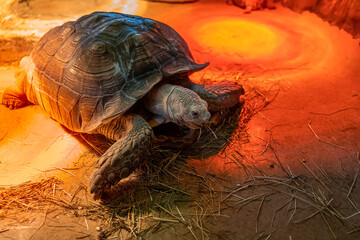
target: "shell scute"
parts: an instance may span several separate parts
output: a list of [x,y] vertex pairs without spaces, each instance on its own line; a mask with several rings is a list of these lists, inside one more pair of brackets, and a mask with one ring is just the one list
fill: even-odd
[[42,50],[43,46],[46,44],[48,39],[54,37],[55,35],[61,27],[62,26],[58,26],[51,29],[46,33],[45,33],[43,37],[41,37],[39,41],[36,45],[34,49],[32,50],[31,55],[33,56],[38,53],[38,52]]
[[96,41],[90,41],[82,47],[82,51],[79,51],[72,64],[71,68],[77,68],[84,73],[88,73],[98,75],[104,72],[112,71],[115,67],[116,52],[114,52],[114,48],[110,45],[100,41],[94,40]]
[[75,51],[77,47],[81,47],[79,46],[79,42],[86,37],[88,37],[86,34],[82,33],[75,33],[67,39],[59,48],[55,55],[55,56],[58,60],[66,63],[70,61],[73,57],[76,51]]
[[59,50],[59,46],[62,46],[65,40],[75,31],[74,27],[70,24],[69,23],[65,23],[57,32],[55,35],[48,39],[48,41],[44,44],[43,49],[48,55],[53,56]]
[[[97,115],[96,109],[98,108],[98,104],[101,103],[101,96],[92,96],[82,95],[79,100],[79,103],[80,109],[79,109],[81,117],[83,122],[88,123],[93,119],[90,119],[94,116],[96,119]],[[101,117],[101,115],[97,116],[100,117]]]
[[88,14],[90,15],[86,15],[78,19],[75,24],[77,24],[79,29],[94,29],[100,24],[106,22],[107,19],[111,18],[111,16],[104,14]]
[[[56,88],[58,88],[58,84],[62,82],[63,78],[64,67],[66,66],[66,63],[61,61],[59,61],[55,58],[51,58],[43,72],[45,72],[44,73],[50,82],[44,85],[56,85]],[[54,95],[50,94],[54,97],[56,97],[56,95]]]
[[58,99],[59,113],[58,113],[61,117],[61,119],[56,119],[67,127],[71,129],[76,129],[80,127],[79,120],[79,116],[77,116],[79,112],[79,107],[78,103],[81,96],[81,95],[74,91],[63,85],[59,88]]
[[37,70],[42,71],[44,71],[48,63],[52,58],[53,57],[49,55],[44,51],[40,51],[35,54],[32,54],[32,61],[37,64],[36,65]]

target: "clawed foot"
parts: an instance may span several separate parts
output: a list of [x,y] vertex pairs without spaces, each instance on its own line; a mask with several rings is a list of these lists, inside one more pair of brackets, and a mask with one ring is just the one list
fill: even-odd
[[15,91],[10,88],[9,88],[4,91],[1,101],[1,103],[7,107],[11,110],[19,108],[24,106],[29,103],[28,102],[24,93],[22,93]]
[[140,166],[144,159],[139,152],[133,149],[131,151],[130,147],[125,148],[121,157],[119,156],[115,157],[113,156],[109,156],[105,153],[99,160],[99,168],[95,170],[91,177],[90,182],[91,187],[90,192],[95,194],[95,198],[100,197],[104,191],[110,189],[114,185],[124,178],[128,177],[134,170]]
[[120,180],[127,177],[137,168],[143,163],[150,150],[152,144],[153,134],[152,129],[148,125],[130,133],[125,137],[115,142],[100,158],[97,164],[97,168],[93,173],[90,179],[90,192],[96,195],[93,197],[96,199],[101,197],[102,193],[106,190],[110,189],[113,185],[117,184]]

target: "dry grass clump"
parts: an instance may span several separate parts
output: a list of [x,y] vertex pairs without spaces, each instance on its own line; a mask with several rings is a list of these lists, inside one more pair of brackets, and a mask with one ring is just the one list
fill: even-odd
[[6,187],[0,187],[0,209],[3,213],[8,210],[15,209],[23,210],[40,209],[47,205],[57,204],[56,205],[64,206],[68,205],[55,195],[55,192],[60,186],[61,183],[59,179],[55,177],[50,177],[52,178],[44,179],[38,182],[26,182],[22,184],[16,186]]
[[327,174],[324,170],[319,168],[318,172],[312,171],[311,175],[297,176],[291,173],[290,177],[262,176],[254,176],[255,179],[241,185],[233,189],[228,190],[228,194],[222,199],[222,210],[230,208],[239,213],[246,208],[248,212],[251,208],[253,213],[251,221],[254,221],[254,228],[256,235],[255,239],[268,239],[273,236],[275,232],[290,225],[294,225],[298,228],[309,226],[308,224],[315,224],[322,229],[328,229],[329,235],[336,239],[346,236],[350,238],[355,233],[360,232],[360,213],[358,203],[360,200],[360,194],[353,191],[358,174],[352,178],[344,178]]

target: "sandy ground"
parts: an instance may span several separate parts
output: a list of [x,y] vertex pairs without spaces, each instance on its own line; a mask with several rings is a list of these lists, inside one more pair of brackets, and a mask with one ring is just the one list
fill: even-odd
[[[353,40],[349,34],[332,26],[310,13],[299,14],[280,7],[275,10],[243,14],[240,9],[220,3],[202,1],[192,4],[168,4],[141,2],[138,14],[165,22],[175,28],[189,44],[195,58],[199,62],[212,62],[208,68],[191,76],[194,81],[215,82],[225,80],[237,81],[244,85],[247,93],[248,107],[255,109],[266,104],[246,125],[246,140],[233,135],[233,140],[222,153],[202,160],[189,160],[188,164],[199,171],[222,176],[225,172],[229,179],[221,188],[229,192],[208,204],[215,205],[217,215],[203,221],[206,232],[197,231],[194,236],[186,225],[168,222],[166,226],[158,231],[152,231],[143,239],[286,239],[358,239],[360,222],[358,217],[360,196],[358,177],[359,172],[360,130],[360,53],[359,40]],[[56,172],[65,181],[87,185],[88,168],[92,163],[86,162],[74,179],[59,168],[79,167],[79,158],[92,151],[44,114],[38,106],[29,106],[12,112],[0,105],[0,185],[17,184]],[[74,9],[65,12],[57,10],[58,6],[44,6],[44,1],[29,1],[32,10],[27,11],[25,5],[11,7],[12,17],[3,21],[0,51],[0,91],[12,82],[17,62],[31,51],[33,45],[41,34],[58,21],[75,17]],[[38,211],[17,213],[7,213],[0,210],[0,239],[95,239],[98,234],[95,227],[104,224],[99,220],[74,217],[73,210]],[[319,184],[323,189],[317,192],[326,199],[324,207],[312,209],[320,200],[314,196],[315,202],[301,201],[302,196],[287,183],[309,178],[308,185],[315,193]],[[338,221],[322,212],[332,205],[339,207],[344,218]],[[282,183],[275,193],[264,185],[253,184],[267,176],[268,184],[278,180]],[[38,28],[34,25],[25,30],[23,25],[9,24],[22,20],[22,24],[35,21],[45,23]],[[191,206],[182,205],[179,210],[187,212],[202,211]],[[127,236],[113,234],[114,239],[131,238],[131,233]],[[94,7],[90,4],[83,12],[91,12]],[[320,176],[328,180],[316,181]],[[127,11],[136,13],[136,8]]]

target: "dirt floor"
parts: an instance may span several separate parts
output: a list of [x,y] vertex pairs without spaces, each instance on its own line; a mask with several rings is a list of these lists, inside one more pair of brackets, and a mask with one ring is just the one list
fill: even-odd
[[121,183],[101,201],[93,199],[87,190],[88,180],[99,153],[90,147],[80,135],[69,132],[42,112],[38,106],[30,106],[12,111],[0,105],[0,208],[0,239],[280,239],[360,239],[360,183],[358,177],[360,170],[360,42],[344,31],[330,25],[311,13],[298,14],[280,6],[275,10],[266,10],[244,14],[242,10],[223,1],[201,1],[185,4],[170,4],[141,1],[102,1],[101,6],[95,1],[83,6],[81,0],[78,6],[62,4],[60,9],[59,1],[28,0],[28,4],[8,0],[0,14],[0,92],[13,82],[17,65],[21,58],[29,53],[40,36],[52,26],[95,10],[121,11],[155,19],[167,23],[180,33],[188,43],[198,63],[210,62],[209,67],[191,76],[195,82],[212,83],[228,80],[242,83],[246,91],[245,102],[241,109],[232,109],[225,122],[214,127],[215,135],[207,131],[192,148],[179,151],[154,146],[150,160],[130,178]]

